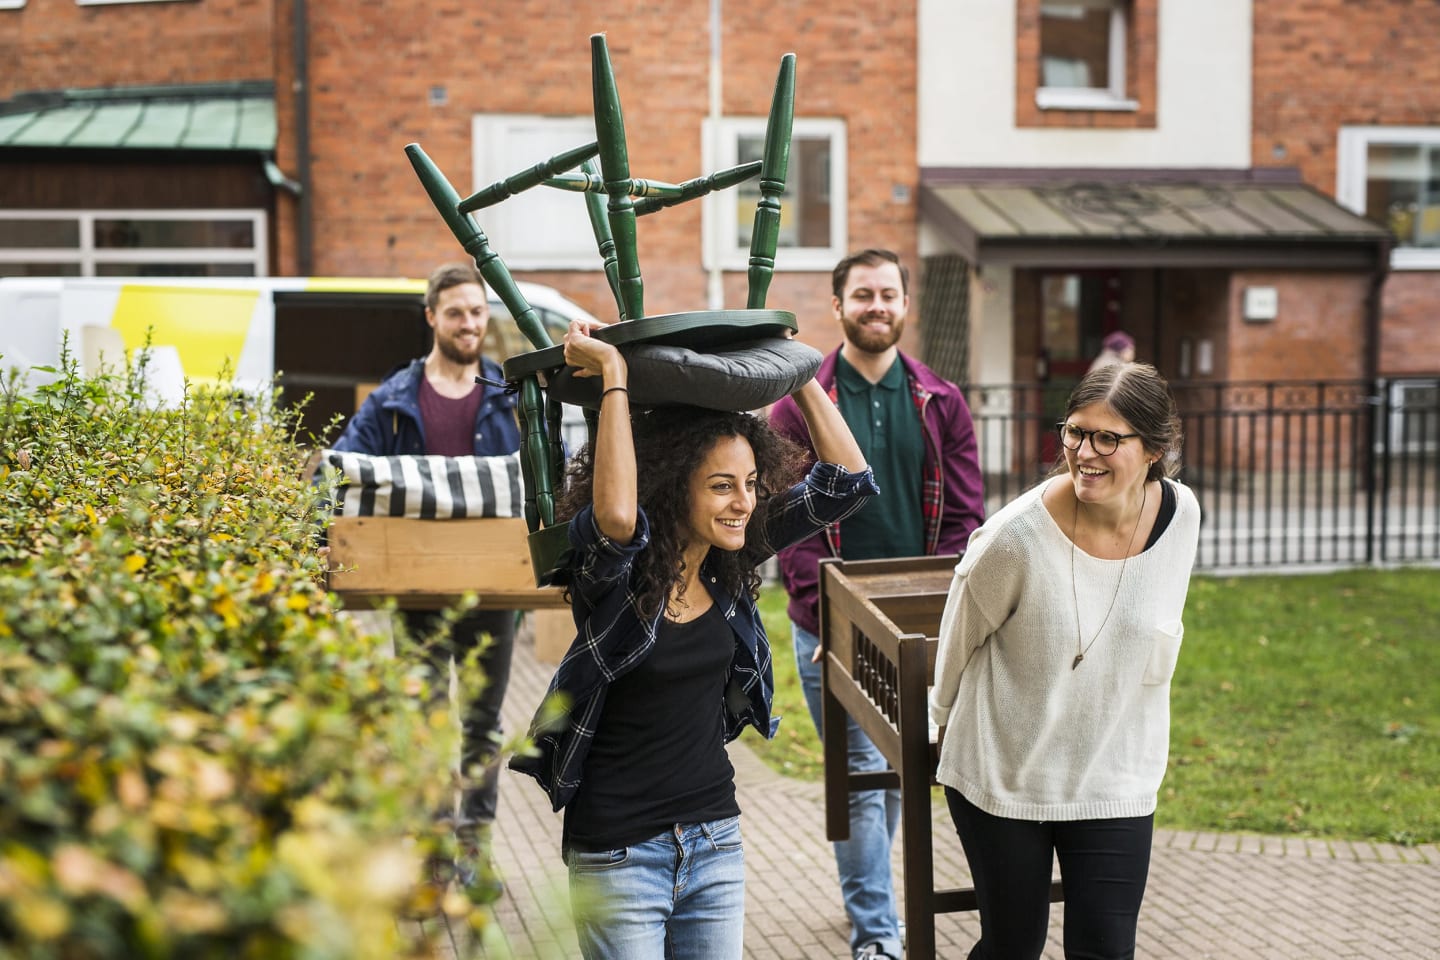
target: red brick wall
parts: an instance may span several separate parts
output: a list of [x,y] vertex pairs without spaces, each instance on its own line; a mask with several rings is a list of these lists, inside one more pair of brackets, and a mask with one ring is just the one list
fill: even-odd
[[[638,175],[675,182],[695,175],[702,124],[708,109],[708,3],[700,0],[662,5],[632,4],[628,16],[597,0],[571,3],[559,17],[553,4],[536,0],[453,7],[403,0],[386,3],[312,2],[313,39],[311,64],[317,272],[424,275],[434,263],[459,251],[423,194],[402,152],[404,144],[417,140],[462,192],[471,184],[471,120],[479,112],[506,112],[569,115],[591,112],[589,35],[605,30],[624,110],[632,170]],[[864,7],[836,2],[732,0],[724,5],[724,111],[730,115],[767,113],[781,55],[797,53],[797,115],[847,119],[850,246],[893,246],[915,267],[915,10],[913,0]],[[640,220],[638,251],[646,286],[647,313],[705,308],[707,280],[701,261],[701,208],[693,202]],[[804,338],[820,346],[833,342],[827,274],[778,273],[768,303],[800,315]],[[597,271],[516,274],[556,286],[603,318],[615,315],[603,274]],[[743,304],[743,273],[726,276],[727,304]],[[426,93],[436,84],[447,86],[448,104],[428,106]],[[906,200],[892,200],[893,186],[906,187]]]
[[1405,271],[1389,274],[1384,292],[1384,310],[1379,367],[1381,374],[1392,376],[1440,371],[1440,274],[1427,271]]
[[[1342,125],[1435,125],[1440,122],[1440,4],[1418,0],[1373,0],[1364,4],[1338,0],[1309,0],[1305,3],[1254,3],[1253,131],[1252,148],[1255,165],[1297,166],[1307,181],[1333,197],[1336,184],[1338,132]],[[1380,357],[1381,374],[1440,369],[1440,337],[1435,336],[1435,303],[1440,303],[1440,272],[1392,273],[1385,286]]]
[[74,88],[273,79],[272,49],[274,0],[205,0],[201,2],[151,3],[81,6],[70,0],[43,2],[32,0],[24,8],[0,11],[0,99],[7,99],[20,92]]
[[[589,35],[606,30],[623,103],[633,168],[637,175],[672,181],[693,177],[708,100],[708,0],[622,4],[580,0],[563,8],[538,0],[446,7],[413,0],[310,0],[310,95],[314,274],[424,276],[435,263],[461,254],[418,185],[402,149],[417,140],[463,192],[471,183],[471,120],[480,111],[570,115],[591,111]],[[724,6],[724,107],[726,114],[765,115],[783,53],[797,53],[797,117],[843,117],[847,122],[849,247],[893,247],[916,270],[916,0],[857,6],[835,0],[730,0]],[[298,177],[291,58],[292,0],[205,0],[205,2],[79,7],[72,2],[33,3],[0,15],[0,99],[27,89],[259,79],[276,80],[279,167]],[[701,207],[693,202],[640,221],[639,254],[652,313],[705,308],[707,279],[700,257]],[[772,282],[769,304],[800,316],[803,339],[827,348],[839,339],[829,311],[829,272],[779,273]],[[613,317],[614,309],[603,274],[597,271],[516,274],[558,287],[599,316]],[[276,273],[299,273],[296,201],[279,192],[272,235]],[[744,273],[725,275],[727,305],[743,304]],[[426,98],[435,84],[447,87],[448,104],[432,108]],[[912,329],[904,343],[912,348],[920,342]]]
[[[1191,468],[1247,471],[1282,468],[1315,472],[1349,469],[1354,448],[1354,423],[1365,423],[1369,410],[1359,400],[1366,391],[1330,385],[1321,390],[1308,385],[1315,380],[1348,380],[1363,376],[1362,331],[1369,276],[1361,273],[1235,271],[1174,271],[1166,277],[1170,316],[1192,341],[1192,376],[1175,387],[1186,436],[1184,459]],[[1243,292],[1250,286],[1275,286],[1279,297],[1279,316],[1269,323],[1243,320]],[[1211,340],[1215,366],[1208,376],[1193,372],[1193,358],[1204,338]]]
[[[1234,380],[1315,379],[1346,379],[1364,376],[1363,354],[1365,303],[1370,278],[1364,273],[1300,272],[1271,273],[1237,271],[1231,274],[1229,291],[1228,378]],[[1250,286],[1276,287],[1279,300],[1278,319],[1268,322],[1248,322],[1243,319],[1243,291]]]
[[1157,108],[1158,0],[1130,0],[1127,25],[1126,76],[1126,97],[1138,102],[1138,110],[1131,111],[1040,109],[1035,100],[1040,76],[1040,0],[1016,0],[1016,126],[1021,127],[1081,127],[1152,129],[1157,125]]

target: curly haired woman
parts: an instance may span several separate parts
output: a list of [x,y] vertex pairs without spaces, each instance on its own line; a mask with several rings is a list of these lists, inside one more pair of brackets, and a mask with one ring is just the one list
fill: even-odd
[[630,413],[625,359],[614,347],[590,336],[591,325],[576,321],[565,338],[566,363],[604,382],[595,442],[573,465],[561,513],[571,516],[570,596],[577,635],[550,685],[567,709],[558,720],[543,707],[531,731],[537,749],[511,766],[536,777],[565,815],[562,854],[567,864],[581,952],[586,959],[741,958],[744,923],[744,875],[738,807],[726,745],[749,724],[770,738],[778,722],[770,716],[773,685],[768,641],[756,605],[760,564],[775,551],[851,514],[877,491],[864,457],[834,405],[812,379],[794,395],[814,438],[820,462],[797,484],[799,450],[752,415],[680,407]]

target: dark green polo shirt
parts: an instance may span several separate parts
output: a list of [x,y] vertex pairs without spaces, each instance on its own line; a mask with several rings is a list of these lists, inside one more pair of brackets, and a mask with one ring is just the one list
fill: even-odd
[[871,384],[841,356],[837,358],[836,381],[839,408],[873,471],[881,492],[841,525],[841,556],[847,560],[912,556],[924,553],[924,521],[921,505],[924,440],[921,424],[899,356],[878,384]]

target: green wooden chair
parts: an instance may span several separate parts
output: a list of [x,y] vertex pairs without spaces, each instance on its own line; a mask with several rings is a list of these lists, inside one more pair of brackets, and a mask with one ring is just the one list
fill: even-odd
[[[773,273],[780,225],[780,200],[787,174],[794,103],[795,55],[782,57],[769,113],[763,159],[675,184],[632,177],[619,94],[604,35],[591,36],[592,82],[596,141],[567,150],[462,199],[417,143],[405,148],[420,181],[447,226],[508,309],[533,350],[503,360],[507,385],[520,393],[523,477],[530,552],[538,586],[560,582],[569,550],[567,524],[555,522],[554,502],[563,478],[565,458],[560,432],[562,402],[584,406],[593,440],[600,386],[565,367],[562,347],[554,344],[475,218],[474,213],[537,186],[583,193],[598,251],[621,319],[594,334],[623,349],[631,368],[631,402],[636,408],[686,402],[733,410],[754,409],[784,396],[813,376],[820,354],[788,337],[798,329],[793,313],[766,309],[765,302]],[[756,207],[749,258],[747,304],[744,310],[697,311],[647,316],[636,241],[636,219],[757,177],[761,195]],[[768,374],[745,383],[743,371],[757,365]]]

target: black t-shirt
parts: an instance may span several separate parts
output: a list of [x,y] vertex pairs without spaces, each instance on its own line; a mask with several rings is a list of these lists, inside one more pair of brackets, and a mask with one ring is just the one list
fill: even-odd
[[584,765],[580,788],[565,810],[565,845],[583,851],[607,851],[647,840],[680,823],[699,823],[738,815],[732,768],[724,744],[724,689],[736,639],[718,604],[691,622],[678,624],[662,619],[654,649],[639,666],[610,685],[597,730]]

